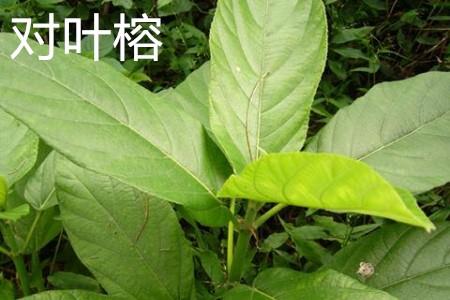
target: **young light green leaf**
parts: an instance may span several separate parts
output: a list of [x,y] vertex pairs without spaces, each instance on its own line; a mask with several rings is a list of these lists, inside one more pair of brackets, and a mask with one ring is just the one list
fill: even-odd
[[56,153],[52,151],[46,158],[38,168],[34,174],[29,178],[25,186],[24,196],[28,203],[33,206],[34,209],[38,210],[44,210],[50,207],[57,205],[57,202],[55,188],[55,163]]
[[62,158],[57,160],[57,193],[62,221],[71,243],[79,258],[89,269],[109,295],[123,297],[127,299],[138,299],[147,300],[150,294],[155,299],[189,299],[193,288],[193,264],[191,250],[178,223],[177,218],[169,203],[152,197],[120,182],[112,178],[82,169]]
[[5,180],[1,175],[0,178],[0,209],[4,208],[6,204],[6,201],[8,188],[7,184]]
[[417,193],[426,191],[450,181],[450,110],[450,73],[440,72],[430,72],[405,80],[378,84],[363,97],[355,101],[355,103],[339,111],[333,119],[322,129],[308,146],[306,150],[317,152],[338,153],[358,159],[370,165],[393,184]]
[[[36,160],[39,140],[37,136],[31,132],[28,128],[15,119],[0,108],[0,172],[5,178],[9,185],[11,186],[25,175],[33,166]],[[7,72],[2,69],[1,77],[5,77],[9,76]]]
[[9,220],[15,222],[22,218],[30,213],[30,206],[27,204],[23,204],[18,206],[4,211],[0,211],[0,220]]
[[244,166],[263,153],[293,151],[300,149],[305,140],[311,104],[325,64],[327,44],[327,32],[325,12],[322,1],[308,0],[262,0],[235,1],[219,0],[212,27],[210,43],[211,53],[210,114],[211,127],[219,143],[237,173],[243,170]]
[[330,210],[336,212],[349,212],[373,215],[387,218],[417,226],[423,227],[428,231],[435,228],[416,204],[413,197],[406,191],[397,192],[392,186],[370,167],[364,163],[338,155],[328,154],[299,153],[270,154],[247,166],[240,175],[233,175],[227,181],[219,193],[219,197],[244,198],[265,202],[272,202]]
[[121,300],[121,298],[111,297],[97,293],[88,291],[80,290],[56,290],[52,291],[48,291],[36,294],[26,297],[19,299],[22,300]]
[[351,244],[336,254],[334,262],[328,266],[356,278],[360,276],[357,273],[362,262],[369,263],[374,267],[374,274],[365,278],[365,284],[383,290],[402,299],[424,299],[435,300],[448,298],[450,287],[450,222],[437,224],[437,230],[429,234],[411,227],[397,224],[384,226],[379,230],[360,240]]
[[259,274],[255,280],[252,286],[240,285],[231,290],[224,295],[224,300],[245,300],[249,299],[260,300],[337,300],[335,299],[358,300],[362,299],[369,300],[392,300],[397,299],[384,292],[368,287],[354,279],[345,275],[332,270],[310,273],[302,273],[289,269],[276,268],[266,270]]
[[208,136],[201,124],[196,120],[178,109],[174,104],[159,97],[131,81],[105,63],[99,62],[95,63],[78,55],[65,55],[60,49],[55,49],[55,56],[51,61],[43,62],[38,60],[35,55],[44,54],[49,49],[29,40],[35,53],[32,57],[23,53],[13,61],[9,56],[17,46],[17,38],[10,34],[0,34],[0,68],[2,72],[0,79],[0,107],[4,109],[22,121],[45,140],[53,148],[78,164],[100,173],[108,175],[159,198],[177,203],[201,211],[222,208],[222,214],[226,215],[228,211],[215,196],[215,192],[230,172],[226,160]]

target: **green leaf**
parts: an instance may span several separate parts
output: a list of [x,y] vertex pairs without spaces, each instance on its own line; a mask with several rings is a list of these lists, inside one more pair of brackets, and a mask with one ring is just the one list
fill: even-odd
[[35,210],[44,210],[50,207],[57,205],[56,193],[55,188],[55,161],[56,153],[53,152],[47,156],[47,157],[44,161],[38,168],[34,174],[29,178],[25,186],[24,196],[27,202],[31,204]]
[[366,286],[356,280],[332,270],[323,271],[309,274],[305,273],[301,273],[290,269],[275,268],[266,270],[259,274],[255,280],[252,286],[247,286],[241,285],[231,290],[224,295],[224,300],[245,300],[249,299],[260,300],[333,300],[337,299],[356,300],[364,299],[367,300],[380,300],[384,299],[394,300],[395,298],[386,293]]
[[219,197],[244,198],[264,202],[273,202],[328,210],[336,212],[349,212],[373,215],[387,218],[417,226],[430,230],[434,227],[417,205],[413,197],[406,191],[397,192],[391,185],[366,164],[346,157],[330,154],[299,153],[270,154],[247,166],[240,175],[232,175],[227,181],[219,193]]
[[133,5],[133,1],[131,0],[112,0],[112,4],[115,6],[120,6],[126,9],[131,9]]
[[286,224],[283,222],[282,224],[285,230],[289,235],[294,242],[296,246],[296,250],[300,257],[306,257],[310,263],[311,262],[321,265],[328,262],[331,258],[331,254],[325,248],[314,240],[326,237],[326,235],[323,228],[318,227],[314,226],[309,226],[295,227],[290,224]]
[[266,238],[262,243],[259,250],[262,252],[267,253],[272,251],[275,250],[280,247],[289,239],[289,235],[285,232],[281,232],[279,233],[273,233]]
[[[0,77],[0,106],[25,123],[44,139],[53,148],[78,164],[97,172],[111,176],[144,192],[200,211],[216,210],[221,209],[223,215],[227,215],[228,211],[215,196],[216,189],[221,186],[230,171],[226,160],[211,140],[199,122],[176,108],[174,104],[159,97],[131,81],[108,65],[102,62],[95,63],[78,55],[67,55],[55,48],[55,57],[49,62],[38,61],[36,56],[28,56],[25,52],[13,61],[9,56],[17,45],[17,38],[10,34],[0,34],[0,67],[3,71]],[[43,54],[47,49],[34,42],[29,41],[36,54]]]
[[5,300],[12,300],[16,299],[15,297],[14,288],[13,284],[10,281],[3,278],[3,275],[0,275],[0,299]]
[[[99,50],[98,48],[99,58],[100,58],[104,57],[110,53],[114,48],[113,44],[114,42],[114,35],[110,34],[111,35],[103,35],[99,36]],[[93,59],[94,57],[94,39],[93,35],[89,35],[85,37],[84,37],[81,42],[81,54],[86,57]]]
[[300,149],[305,140],[311,104],[325,64],[327,45],[327,29],[323,1],[305,0],[286,0],[282,1],[268,0],[231,1],[221,0],[218,5],[211,31],[210,45],[211,49],[210,120],[213,132],[236,172],[240,172],[247,164],[264,153],[294,151]]
[[0,219],[3,220],[9,220],[14,222],[29,214],[30,212],[30,208],[28,204],[23,204],[16,207],[9,209],[0,212]]
[[157,2],[158,16],[161,16],[159,17],[174,15],[185,12],[190,11],[193,5],[191,1],[189,0],[158,0]]
[[360,263],[364,262],[372,264],[374,268],[374,274],[364,280],[370,286],[384,290],[400,299],[420,299],[435,300],[448,298],[450,287],[450,222],[437,224],[437,230],[429,234],[411,227],[397,224],[384,226],[379,230],[352,244],[337,253],[333,262],[328,266],[356,278]]
[[[31,132],[28,128],[19,122],[0,108],[0,172],[5,178],[9,186],[11,186],[25,175],[33,166],[36,160],[38,149],[38,145],[39,141],[36,135]],[[8,77],[10,74],[2,68],[2,72],[0,77]]]
[[321,130],[307,148],[308,151],[333,153],[346,155],[362,161],[370,165],[393,184],[417,193],[429,190],[450,181],[450,130],[450,102],[448,98],[450,91],[450,73],[438,72],[430,72],[412,78],[400,81],[378,84],[363,97],[357,100],[350,106],[339,111],[333,119]]
[[225,273],[222,267],[223,265],[215,252],[208,250],[198,249],[196,256],[198,257],[203,268],[206,273],[211,280],[213,284],[222,284],[224,281]]
[[[13,243],[17,245],[17,250],[25,254],[29,254],[33,252],[38,251],[46,245],[58,235],[61,231],[61,222],[55,219],[60,215],[57,207],[52,207],[44,211],[37,211],[33,209],[29,209],[29,205],[25,201],[21,195],[19,195],[17,191],[13,191],[9,196],[7,204],[8,209],[16,207],[28,207],[29,212],[26,216],[11,224],[15,240]],[[28,240],[27,246],[25,248],[25,242]],[[13,248],[10,241],[8,245]]]
[[1,175],[0,177],[0,209],[2,209],[4,208],[6,204],[6,200],[8,191],[8,187],[5,180]]
[[156,299],[189,299],[193,286],[193,266],[191,249],[187,243],[170,204],[140,192],[109,177],[101,175],[80,168],[61,158],[57,163],[57,193],[63,224],[72,245],[79,258],[90,270],[109,295],[123,297],[127,299],[147,299],[150,294]]
[[369,26],[365,26],[363,27],[355,28],[341,29],[336,32],[333,36],[332,43],[337,44],[341,44],[356,40],[361,40],[365,38],[374,28],[374,27]]
[[209,62],[207,62],[188,76],[184,82],[183,82],[174,89],[163,91],[163,97],[169,101],[173,101],[187,113],[196,119],[200,121],[205,128],[210,132],[209,117],[209,96],[210,66]]
[[101,290],[99,283],[94,279],[90,277],[83,275],[70,272],[56,272],[47,277],[48,282],[57,289],[76,289],[87,290],[91,291],[100,292]]
[[56,290],[54,291],[48,291],[32,295],[27,297],[21,298],[21,300],[120,300],[120,298],[115,297],[111,297],[104,295],[88,291],[78,290],[68,290],[60,291]]

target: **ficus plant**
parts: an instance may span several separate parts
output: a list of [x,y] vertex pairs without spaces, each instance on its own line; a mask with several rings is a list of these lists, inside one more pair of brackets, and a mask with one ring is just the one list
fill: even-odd
[[[327,25],[323,2],[314,0],[261,1],[257,0],[219,0],[210,35],[211,60],[175,88],[155,94],[122,75],[109,65],[56,49],[54,58],[46,63],[36,58],[48,49],[30,40],[35,55],[23,53],[14,60],[9,57],[17,46],[17,38],[13,34],[0,33],[0,175],[1,229],[4,243],[0,250],[14,261],[23,295],[28,299],[264,299],[444,299],[450,287],[450,228],[446,213],[432,216],[434,224],[418,205],[415,195],[445,184],[450,180],[450,73],[431,72],[401,81],[378,84],[351,105],[338,112],[332,120],[313,137],[307,137],[310,110],[327,58]],[[310,267],[300,272],[292,268],[267,268],[254,275],[249,270],[258,244],[253,240],[259,228],[287,206],[306,207],[311,215],[317,210],[371,216],[375,222],[358,229],[361,235],[379,229],[352,244],[344,237],[343,249],[332,257],[326,256],[313,240],[326,234],[319,227],[293,228],[283,222],[286,233],[274,236],[270,245],[284,243],[290,235]],[[45,291],[42,271],[39,266],[39,250],[61,233],[62,227],[77,256],[93,276],[61,274],[48,280],[77,282],[59,290]],[[225,253],[219,253],[209,248],[201,229],[227,227]],[[193,255],[199,261],[215,288],[207,288],[198,280]],[[186,225],[194,229],[190,244],[183,229]],[[330,219],[317,218],[323,225]],[[31,267],[25,262],[31,256]]]

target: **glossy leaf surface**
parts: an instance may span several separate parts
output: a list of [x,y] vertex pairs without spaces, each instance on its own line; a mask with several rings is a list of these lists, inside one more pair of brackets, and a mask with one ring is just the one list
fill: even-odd
[[265,202],[272,202],[330,210],[336,212],[349,212],[373,215],[392,219],[401,222],[423,227],[427,230],[431,230],[434,226],[416,204],[414,197],[406,191],[398,191],[393,187],[369,166],[361,162],[341,156],[329,154],[299,153],[271,154],[267,155],[246,167],[240,175],[233,175],[225,184],[219,193],[219,197],[242,198]]

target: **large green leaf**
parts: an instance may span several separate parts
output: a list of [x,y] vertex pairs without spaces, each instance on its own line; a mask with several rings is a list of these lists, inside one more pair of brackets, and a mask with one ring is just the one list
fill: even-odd
[[34,209],[39,210],[44,210],[56,205],[57,203],[55,187],[55,162],[56,152],[51,152],[33,174],[27,181],[25,187],[24,196],[28,203],[32,205]]
[[57,194],[63,223],[72,245],[79,258],[91,271],[110,296],[122,296],[127,299],[149,299],[150,294],[155,299],[190,299],[193,286],[193,264],[191,250],[186,241],[175,214],[169,203],[152,197],[109,177],[84,170],[61,158],[57,163]]
[[366,286],[356,280],[332,270],[323,271],[310,274],[302,273],[289,269],[276,269],[265,270],[257,276],[252,286],[248,286],[240,285],[225,294],[224,300],[249,300],[247,299],[259,300],[334,300],[338,299],[355,300],[363,299],[368,300],[394,300],[395,298],[384,292]]
[[325,64],[327,45],[327,35],[326,18],[322,1],[308,0],[250,0],[246,1],[232,0],[219,0],[211,32],[211,78],[210,89],[211,111],[211,127],[218,141],[237,172],[241,171],[246,164],[265,153],[299,150],[304,142],[308,124],[310,107]]
[[363,97],[359,99],[353,104],[339,111],[336,115],[318,134],[307,148],[308,151],[338,153],[361,160],[372,166],[393,184],[415,192],[422,192],[450,181],[450,98],[450,73],[438,72],[430,72],[406,80],[379,84],[374,87]]
[[1,175],[0,177],[0,209],[4,207],[6,203],[6,200],[8,188],[5,180]]
[[370,286],[384,290],[401,299],[422,299],[433,300],[448,299],[450,291],[450,221],[437,225],[437,229],[433,233],[428,234],[414,228],[398,224],[385,226],[380,230],[350,245],[336,254],[335,260],[328,266],[354,277],[362,262],[369,263],[374,266],[374,274],[364,280]]
[[[36,160],[38,149],[38,145],[39,141],[37,136],[31,132],[28,128],[19,122],[0,108],[0,172],[6,179],[9,185],[11,186],[25,175],[33,166]],[[0,77],[9,77],[10,75],[7,71],[0,67]],[[2,96],[4,92],[3,88],[0,88]]]
[[27,297],[21,298],[21,300],[120,300],[120,298],[112,297],[88,291],[80,290],[56,290],[54,291],[48,291],[32,295]]
[[210,63],[208,62],[193,72],[179,85],[175,89],[167,90],[162,93],[164,98],[168,101],[173,101],[187,113],[202,123],[205,128],[210,132],[209,117],[209,93],[210,71]]
[[269,154],[247,166],[240,175],[233,175],[225,184],[219,193],[219,197],[245,198],[265,202],[274,202],[329,210],[337,212],[351,212],[379,216],[414,225],[430,230],[434,227],[417,205],[413,196],[405,191],[398,191],[366,164],[346,157],[330,154],[298,153]]
[[[10,34],[0,34],[0,88],[2,92],[0,99],[0,107],[19,119],[41,136],[48,144],[76,163],[90,169],[113,177],[152,195],[199,210],[217,209],[221,204],[215,196],[215,191],[223,182],[230,171],[226,160],[205,132],[200,122],[181,111],[172,103],[155,95],[131,81],[105,63],[99,62],[95,63],[78,55],[65,55],[62,50],[56,49],[54,58],[47,62],[38,61],[36,55],[28,56],[25,52],[13,61],[9,56],[17,46],[17,38]],[[35,42],[29,41],[37,55],[48,51],[47,47],[41,47]]]

